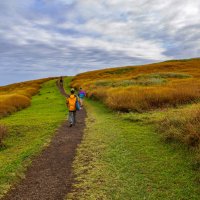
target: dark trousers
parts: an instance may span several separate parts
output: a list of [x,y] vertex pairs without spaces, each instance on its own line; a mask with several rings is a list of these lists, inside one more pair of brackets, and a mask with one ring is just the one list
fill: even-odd
[[69,123],[71,124],[75,124],[76,122],[76,111],[69,111]]

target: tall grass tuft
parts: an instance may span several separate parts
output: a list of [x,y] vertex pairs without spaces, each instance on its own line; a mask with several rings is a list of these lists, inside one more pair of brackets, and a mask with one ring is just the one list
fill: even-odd
[[159,123],[158,128],[159,132],[163,134],[167,141],[168,140],[175,140],[185,144],[189,147],[200,147],[200,107],[197,109],[192,109],[189,111],[183,111],[178,114],[168,116]]
[[115,110],[126,111],[138,111],[138,112],[151,110],[153,109],[167,107],[175,106],[183,104],[190,103],[197,101],[200,97],[200,92],[198,92],[198,87],[195,87],[191,88],[190,86],[182,88],[179,86],[174,86],[174,88],[168,87],[138,87],[122,89],[110,89],[108,93],[107,92],[107,97],[105,102],[107,106]]
[[12,94],[8,95],[2,95],[0,98],[0,116],[6,116],[4,115],[9,114],[13,112],[13,111],[20,110],[29,106],[31,102],[30,98],[27,97],[23,95],[17,94]]
[[0,125],[0,148],[4,146],[3,144],[3,140],[7,134],[7,129],[4,125]]

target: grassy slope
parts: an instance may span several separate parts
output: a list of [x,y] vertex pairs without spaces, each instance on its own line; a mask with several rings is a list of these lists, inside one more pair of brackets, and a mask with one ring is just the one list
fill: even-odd
[[196,181],[198,175],[191,168],[191,162],[192,156],[182,147],[176,148],[161,141],[159,136],[154,131],[153,127],[142,122],[131,122],[123,117],[121,114],[113,113],[107,109],[102,104],[88,100],[87,105],[88,114],[87,129],[82,143],[78,149],[78,154],[74,164],[74,168],[77,182],[74,186],[74,191],[68,195],[68,199],[85,199],[89,200],[98,199],[132,199],[136,200],[147,199],[191,199],[195,200],[200,198],[199,186]]
[[187,60],[172,61],[150,64],[141,66],[116,68],[93,71],[79,74],[74,78],[71,84],[74,87],[78,88],[81,86],[87,93],[88,97],[92,97],[100,100],[106,104],[109,108],[120,111],[136,111],[140,112],[149,111],[153,109],[179,106],[199,101],[200,97],[200,67],[199,69],[200,59],[189,59]]
[[5,86],[0,86],[0,118],[1,118],[10,114],[17,111],[22,110],[22,109],[27,107],[30,106],[31,102],[31,97],[39,92],[39,90],[42,84],[48,81],[54,79],[52,78],[43,78],[45,79],[40,79],[36,80],[23,82],[19,83],[12,84]]
[[[65,117],[66,113],[66,109],[63,97],[60,94],[57,88],[54,79],[44,84],[39,94],[33,97],[32,101],[32,105],[28,108],[14,114],[8,117],[1,119],[0,122],[8,126],[9,130],[9,136],[5,139],[6,149],[0,149],[0,196],[9,189],[12,184],[19,178],[17,177],[23,177],[23,173],[26,165],[30,164],[30,158],[34,155],[38,154],[44,147],[45,145],[49,144],[50,140],[58,126],[62,122]],[[70,79],[67,78],[66,85],[69,83]]]

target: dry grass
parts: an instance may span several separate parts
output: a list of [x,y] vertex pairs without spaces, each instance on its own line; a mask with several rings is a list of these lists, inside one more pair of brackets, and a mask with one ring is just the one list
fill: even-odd
[[4,125],[0,125],[0,149],[3,145],[3,140],[7,134],[7,129]]
[[159,131],[160,132],[165,136],[166,140],[176,140],[187,145],[189,147],[199,147],[200,145],[200,107],[197,109],[192,109],[189,111],[183,111],[178,114],[165,117],[161,122],[158,127]]
[[27,107],[31,104],[31,97],[36,94],[37,94],[42,84],[47,81],[51,79],[49,78],[45,78],[47,79],[42,79],[31,81],[23,82],[0,87],[0,117],[2,117]]
[[0,115],[3,116],[4,116],[18,110],[25,108],[29,106],[31,102],[31,99],[28,97],[24,95],[16,94],[10,94],[6,95],[1,95],[0,100]]
[[105,101],[106,104],[110,107],[115,110],[126,111],[145,111],[157,108],[160,108],[173,106],[177,106],[181,104],[191,103],[197,101],[197,100],[200,96],[199,87],[200,87],[200,83],[196,84],[192,84],[192,86],[188,84],[188,85],[183,88],[182,85],[177,84],[177,85],[170,86],[166,87],[159,86],[161,87],[132,87],[124,89],[111,89],[106,92],[107,98],[104,97]]
[[89,97],[101,100],[109,107],[116,110],[125,111],[145,111],[153,109],[180,105],[198,101],[200,98],[200,59],[188,59],[190,60],[171,61],[147,65],[141,66],[118,68],[99,70],[96,71],[83,73],[76,76],[70,85],[76,88],[81,86],[85,89]]

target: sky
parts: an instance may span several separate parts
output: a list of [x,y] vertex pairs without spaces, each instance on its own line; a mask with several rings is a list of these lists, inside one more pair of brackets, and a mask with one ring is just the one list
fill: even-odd
[[0,0],[0,85],[4,85],[17,82],[45,77],[67,75],[74,75],[78,73],[104,68],[122,66],[143,64],[173,59],[178,59],[196,57],[200,57],[200,0],[169,0],[165,1],[161,0]]

